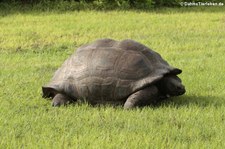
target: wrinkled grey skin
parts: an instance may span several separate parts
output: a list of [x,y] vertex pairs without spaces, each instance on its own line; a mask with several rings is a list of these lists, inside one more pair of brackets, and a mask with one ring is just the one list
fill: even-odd
[[177,76],[173,75],[168,75],[170,76],[166,76],[161,79],[157,84],[156,82],[156,85],[158,88],[161,96],[169,97],[182,95],[183,94],[185,93],[185,88],[183,84],[182,83],[181,79]]
[[131,109],[131,108],[143,106],[158,102],[169,97],[181,95],[185,93],[185,88],[182,84],[181,79],[177,76],[183,71],[178,68],[170,66],[161,56],[161,55],[142,44],[130,39],[119,41],[111,39],[101,39],[92,43],[84,45],[77,49],[75,53],[70,56],[55,73],[51,81],[47,85],[42,86],[43,96],[45,98],[52,98],[52,105],[55,106],[65,105],[69,103],[77,101],[77,99],[83,99],[92,105],[99,104],[115,104],[119,103],[123,104],[125,109]]
[[168,75],[170,76],[166,76],[159,81],[155,84],[151,86],[145,88],[139,91],[138,91],[130,96],[128,98],[124,105],[125,110],[126,109],[130,109],[137,106],[142,106],[149,105],[151,104],[162,100],[173,96],[177,96],[181,95],[185,93],[185,87],[183,86],[180,78],[174,75]]
[[72,102],[72,99],[71,99],[67,96],[63,94],[57,93],[59,94],[56,94],[52,101],[52,106],[57,107],[63,105],[70,104],[68,103]]

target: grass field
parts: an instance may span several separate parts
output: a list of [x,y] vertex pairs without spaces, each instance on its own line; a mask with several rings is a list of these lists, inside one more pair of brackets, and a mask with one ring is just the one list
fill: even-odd
[[[225,79],[225,7],[215,8],[208,8],[203,9],[199,8],[184,9],[168,9],[149,12],[133,11],[87,11],[59,13],[55,12],[39,12],[15,13],[0,15],[0,148],[75,148],[128,148],[152,148],[157,149],[168,148],[210,148],[221,149],[225,148],[225,89],[224,85]],[[92,107],[85,104],[56,108],[50,107],[51,101],[42,99],[41,94],[41,86],[49,82],[54,72],[75,49],[81,45],[92,41],[96,39],[105,37],[119,39],[131,38],[145,44],[161,54],[171,65],[181,68],[184,72],[180,75],[187,90],[185,95],[163,103],[156,107],[149,107],[125,111],[120,107]]]

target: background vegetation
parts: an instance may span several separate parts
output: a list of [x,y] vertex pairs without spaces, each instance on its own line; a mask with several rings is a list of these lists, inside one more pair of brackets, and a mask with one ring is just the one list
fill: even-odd
[[217,2],[217,3],[221,2],[225,3],[225,0],[173,0],[1,0],[0,3],[1,7],[0,8],[3,9],[16,9],[20,9],[24,10],[28,9],[43,10],[55,9],[64,11],[67,10],[94,9],[99,10],[120,9],[143,9],[148,10],[153,8],[154,7],[158,7],[167,6],[172,7],[176,6],[180,6],[180,2]]
[[[18,12],[0,15],[0,148],[109,148],[167,148],[208,148],[225,149],[225,91],[224,87],[225,77],[224,73],[225,67],[225,24],[224,7],[206,7],[204,8],[191,8],[161,9],[150,12],[136,11],[89,11],[57,12],[39,12],[33,11],[24,13]],[[56,108],[51,107],[51,101],[41,98],[41,86],[48,83],[56,69],[80,46],[96,39],[105,37],[119,40],[129,38],[136,40],[148,46],[161,54],[171,65],[182,69],[184,73],[180,75],[187,90],[185,95],[165,102],[155,107],[148,107],[126,111],[119,107],[92,107],[85,104]]]

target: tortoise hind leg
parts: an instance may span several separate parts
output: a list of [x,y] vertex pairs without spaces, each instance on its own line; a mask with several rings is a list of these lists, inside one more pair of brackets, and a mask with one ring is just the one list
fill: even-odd
[[52,101],[52,106],[57,107],[62,106],[60,105],[65,105],[71,102],[72,100],[67,96],[63,94],[59,93],[55,95]]
[[130,109],[135,107],[149,105],[157,100],[158,96],[158,91],[157,87],[153,86],[148,86],[150,87],[147,87],[134,93],[129,96],[124,105],[124,109]]

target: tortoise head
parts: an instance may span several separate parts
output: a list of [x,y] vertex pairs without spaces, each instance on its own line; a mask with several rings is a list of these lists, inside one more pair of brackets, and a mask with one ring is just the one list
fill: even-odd
[[173,96],[178,96],[184,94],[186,90],[185,89],[184,85],[183,85],[181,80],[178,76],[174,75],[167,75],[163,77],[160,82],[160,86],[159,89],[162,93],[168,97]]

